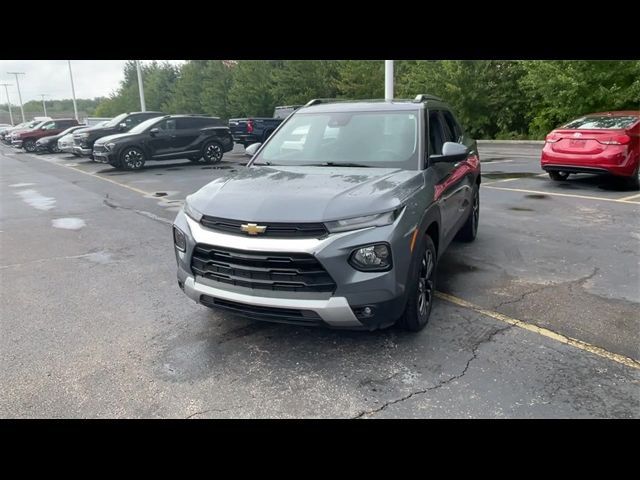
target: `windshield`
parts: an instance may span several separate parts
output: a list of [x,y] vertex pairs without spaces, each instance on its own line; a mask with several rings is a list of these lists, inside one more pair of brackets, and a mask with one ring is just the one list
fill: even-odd
[[153,125],[161,120],[162,119],[158,117],[154,117],[146,120],[134,127],[127,133],[130,133],[135,134],[142,133],[149,127]]
[[562,128],[575,129],[621,129],[629,127],[640,118],[632,115],[628,116],[606,116],[593,116],[583,117],[572,121],[563,126]]
[[255,159],[257,164],[284,165],[333,165],[350,164],[357,166],[417,169],[418,131],[417,113],[404,111],[400,112],[383,112],[354,112],[300,113],[295,115],[276,133],[269,139],[266,145]]
[[127,113],[124,113],[117,116],[111,120],[105,125],[103,126],[108,127],[114,127],[116,126],[124,120],[128,115]]

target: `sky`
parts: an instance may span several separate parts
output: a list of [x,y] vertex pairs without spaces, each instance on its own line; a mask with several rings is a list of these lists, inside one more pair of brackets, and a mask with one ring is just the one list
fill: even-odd
[[[0,83],[8,83],[12,85],[8,87],[11,104],[18,105],[18,92],[16,88],[15,75],[8,75],[7,72],[23,72],[27,75],[19,75],[20,89],[24,104],[31,100],[41,100],[41,94],[47,95],[44,100],[55,99],[72,98],[70,79],[67,60],[0,60]],[[91,98],[108,95],[117,89],[123,77],[123,70],[126,60],[71,60],[76,98]],[[0,104],[6,103],[5,90],[3,86],[0,90]],[[167,60],[171,63],[182,64],[184,60]]]

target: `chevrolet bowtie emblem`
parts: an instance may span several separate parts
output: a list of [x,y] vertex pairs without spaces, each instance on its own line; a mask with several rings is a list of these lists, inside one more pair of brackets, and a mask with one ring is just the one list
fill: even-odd
[[242,224],[241,227],[241,231],[244,232],[248,233],[250,235],[255,235],[266,232],[267,227],[265,226],[258,225],[254,223],[249,223],[247,224]]

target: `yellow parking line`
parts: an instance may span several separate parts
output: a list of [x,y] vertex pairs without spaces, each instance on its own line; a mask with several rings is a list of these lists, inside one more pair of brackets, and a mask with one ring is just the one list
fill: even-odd
[[[626,197],[619,199],[621,201],[628,201],[636,198],[640,199],[640,193],[638,194],[637,194]],[[635,203],[637,202],[632,202]]]
[[38,159],[54,165],[61,166],[92,177],[100,179],[104,181],[112,183],[128,189],[140,194],[148,196],[153,195],[153,193],[144,191],[135,187],[130,186],[98,175],[93,173],[87,172],[75,167],[69,166],[62,163],[52,162],[46,161],[48,160]]
[[489,185],[483,185],[487,188],[499,190],[518,192],[524,193],[537,194],[577,198],[605,201],[621,203],[640,204],[640,202],[631,201],[628,199],[634,197],[628,197],[617,199],[593,196],[570,194],[551,192],[545,191],[541,191],[522,189],[503,187],[496,187]]
[[636,369],[640,369],[640,362],[634,359],[618,354],[610,352],[600,347],[595,346],[583,341],[569,337],[535,325],[524,322],[500,313],[489,310],[457,297],[441,292],[435,292],[437,297],[459,306],[473,310],[479,313],[503,322],[526,330],[574,347],[616,362]]

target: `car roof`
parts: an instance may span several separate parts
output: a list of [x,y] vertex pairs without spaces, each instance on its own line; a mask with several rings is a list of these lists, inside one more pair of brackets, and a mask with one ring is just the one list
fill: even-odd
[[300,108],[294,113],[306,113],[315,112],[319,113],[340,112],[377,111],[415,111],[424,108],[450,108],[446,103],[438,99],[432,98],[420,101],[416,101],[412,99],[400,99],[386,100],[382,99],[364,100],[345,101],[341,100],[321,100],[317,103]]
[[408,101],[400,101],[396,100],[386,101],[344,101],[329,103],[319,103],[314,105],[302,107],[296,111],[296,114],[305,113],[345,112],[368,111],[415,111],[421,108],[421,104]]
[[169,114],[171,115],[166,115],[162,118],[196,118],[215,119],[220,119],[220,117],[213,116],[201,114]]
[[640,111],[635,111],[630,110],[626,111],[613,111],[603,112],[591,113],[583,116],[589,117],[594,116],[638,116],[640,115]]

